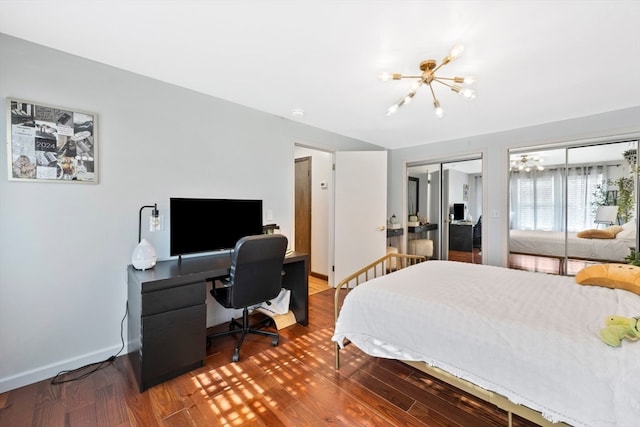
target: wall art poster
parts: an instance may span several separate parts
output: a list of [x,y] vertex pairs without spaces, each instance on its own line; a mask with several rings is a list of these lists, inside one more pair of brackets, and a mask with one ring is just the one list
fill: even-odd
[[13,99],[8,99],[8,141],[9,179],[14,181],[43,182],[70,182],[97,183],[97,114]]

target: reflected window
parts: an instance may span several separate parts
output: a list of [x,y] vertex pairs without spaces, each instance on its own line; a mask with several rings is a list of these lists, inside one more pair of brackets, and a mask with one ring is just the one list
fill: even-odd
[[[509,262],[511,267],[551,273],[572,275],[588,264],[606,262],[624,262],[629,253],[629,248],[637,246],[635,213],[637,204],[636,183],[638,176],[636,149],[638,141],[624,141],[527,152],[521,150],[510,152],[509,201],[510,205]],[[609,240],[588,238],[590,230],[607,227],[613,225],[624,225],[624,231]],[[528,159],[536,159],[539,167],[532,166]],[[604,212],[608,212],[608,217],[603,219]]]

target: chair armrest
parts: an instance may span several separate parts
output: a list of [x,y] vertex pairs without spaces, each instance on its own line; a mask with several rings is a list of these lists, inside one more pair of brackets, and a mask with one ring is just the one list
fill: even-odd
[[230,279],[229,275],[224,277],[218,277],[214,279],[213,280],[213,285],[214,289],[217,288],[227,288],[232,286],[232,284],[229,279]]

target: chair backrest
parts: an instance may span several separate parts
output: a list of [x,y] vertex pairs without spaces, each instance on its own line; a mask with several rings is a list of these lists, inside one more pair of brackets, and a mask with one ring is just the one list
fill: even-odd
[[237,242],[233,253],[229,279],[231,283],[229,301],[233,307],[238,308],[255,305],[274,298],[279,294],[282,284],[282,278],[283,264],[288,242],[285,236],[277,234],[260,235],[243,237]]
[[613,225],[613,224],[617,223],[618,206],[598,206],[596,213],[596,217],[594,223],[599,224]]

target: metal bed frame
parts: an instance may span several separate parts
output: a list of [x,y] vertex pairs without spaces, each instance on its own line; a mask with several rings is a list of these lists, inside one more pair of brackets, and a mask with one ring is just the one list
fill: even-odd
[[[502,395],[485,389],[470,382],[457,377],[439,368],[431,366],[424,362],[400,360],[404,363],[476,397],[494,405],[507,412],[509,427],[513,427],[513,414],[517,415],[544,427],[559,426],[570,426],[564,423],[553,423],[544,418],[540,412],[519,404],[515,404]],[[341,294],[346,294],[355,287],[371,279],[426,261],[426,257],[411,255],[390,253],[346,277],[337,284],[334,299],[335,322],[337,322],[340,309]],[[339,353],[340,347],[337,341],[334,345],[335,351],[335,369],[339,370],[340,366]],[[351,342],[345,339],[344,346]]]

